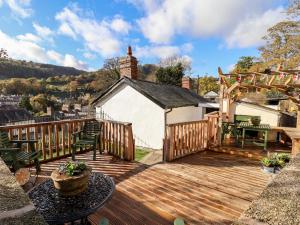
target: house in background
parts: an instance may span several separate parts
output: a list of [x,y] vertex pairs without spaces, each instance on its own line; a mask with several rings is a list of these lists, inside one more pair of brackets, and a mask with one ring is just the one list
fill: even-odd
[[127,56],[120,59],[120,70],[121,78],[114,84],[102,93],[94,100],[93,104],[96,108],[96,115],[97,119],[106,119],[132,123],[134,137],[137,146],[145,147],[155,149],[162,149],[163,145],[163,140],[166,132],[165,128],[167,124],[196,121],[201,120],[206,112],[205,106],[200,106],[208,102],[204,98],[191,91],[191,79],[186,77],[183,78],[181,87],[170,85],[164,85],[138,79],[137,60],[133,55],[129,46]]
[[[260,105],[256,103],[243,101],[238,101],[233,103],[230,107],[230,111],[229,115],[233,116],[228,120],[233,121],[234,119],[234,115],[241,115],[260,116],[262,125],[263,124],[268,124],[272,127],[296,127],[296,117],[287,113],[281,111],[267,105]],[[277,131],[270,131],[268,137],[269,141],[275,141],[277,136]],[[227,103],[228,102],[224,101],[223,108],[223,112],[226,112],[227,108]]]
[[218,93],[217,93],[213,91],[210,91],[203,95],[204,98],[210,102],[218,102],[218,97],[219,97]]

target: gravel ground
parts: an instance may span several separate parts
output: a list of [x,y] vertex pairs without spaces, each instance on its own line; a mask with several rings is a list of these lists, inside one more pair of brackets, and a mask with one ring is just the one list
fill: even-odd
[[290,164],[285,168],[275,177],[261,194],[257,200],[253,201],[249,208],[245,211],[238,221],[235,222],[234,225],[266,224],[275,225],[296,225],[300,224],[300,154],[294,158]]

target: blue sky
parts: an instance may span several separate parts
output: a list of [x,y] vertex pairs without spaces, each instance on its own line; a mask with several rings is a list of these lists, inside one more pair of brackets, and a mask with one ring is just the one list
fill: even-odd
[[180,56],[183,61],[192,63],[192,76],[211,74],[216,74],[218,65],[225,71],[229,70],[240,56],[258,56],[257,48],[263,44],[261,37],[265,35],[267,28],[286,18],[283,11],[287,4],[287,0],[152,0],[85,0],[76,1],[56,0],[0,0],[0,48],[8,49],[8,54],[12,58],[69,66],[87,70],[95,70],[101,67],[104,59],[125,54],[128,45],[133,46],[133,53],[141,63],[157,63],[159,59],[174,55]]

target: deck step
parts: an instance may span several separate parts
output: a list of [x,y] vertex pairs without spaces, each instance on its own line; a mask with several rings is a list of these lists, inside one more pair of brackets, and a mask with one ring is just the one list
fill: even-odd
[[221,146],[223,147],[215,147],[208,149],[211,151],[225,153],[233,155],[236,155],[252,159],[258,161],[256,160],[261,160],[266,155],[257,152],[253,152],[239,149],[225,146]]

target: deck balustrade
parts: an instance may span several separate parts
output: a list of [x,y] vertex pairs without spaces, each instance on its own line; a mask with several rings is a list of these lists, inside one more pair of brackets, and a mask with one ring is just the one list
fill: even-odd
[[[28,140],[33,139],[38,140],[34,147],[42,152],[40,160],[43,162],[50,161],[60,158],[70,156],[72,151],[72,145],[75,141],[72,133],[82,129],[83,125],[88,121],[95,120],[92,118],[87,118],[83,119],[69,120],[56,121],[37,123],[17,125],[0,126],[0,129],[7,131],[11,140]],[[134,143],[131,124],[111,121],[98,121],[104,124],[100,137],[100,147],[116,157],[131,161],[134,160]],[[28,151],[29,149],[29,145],[23,150]]]
[[207,149],[209,146],[217,144],[218,117],[215,113],[207,116],[207,119],[191,122],[178,123],[174,124],[170,124],[166,126],[166,132],[164,142],[164,161],[171,161],[175,159],[180,158],[184,156]]

